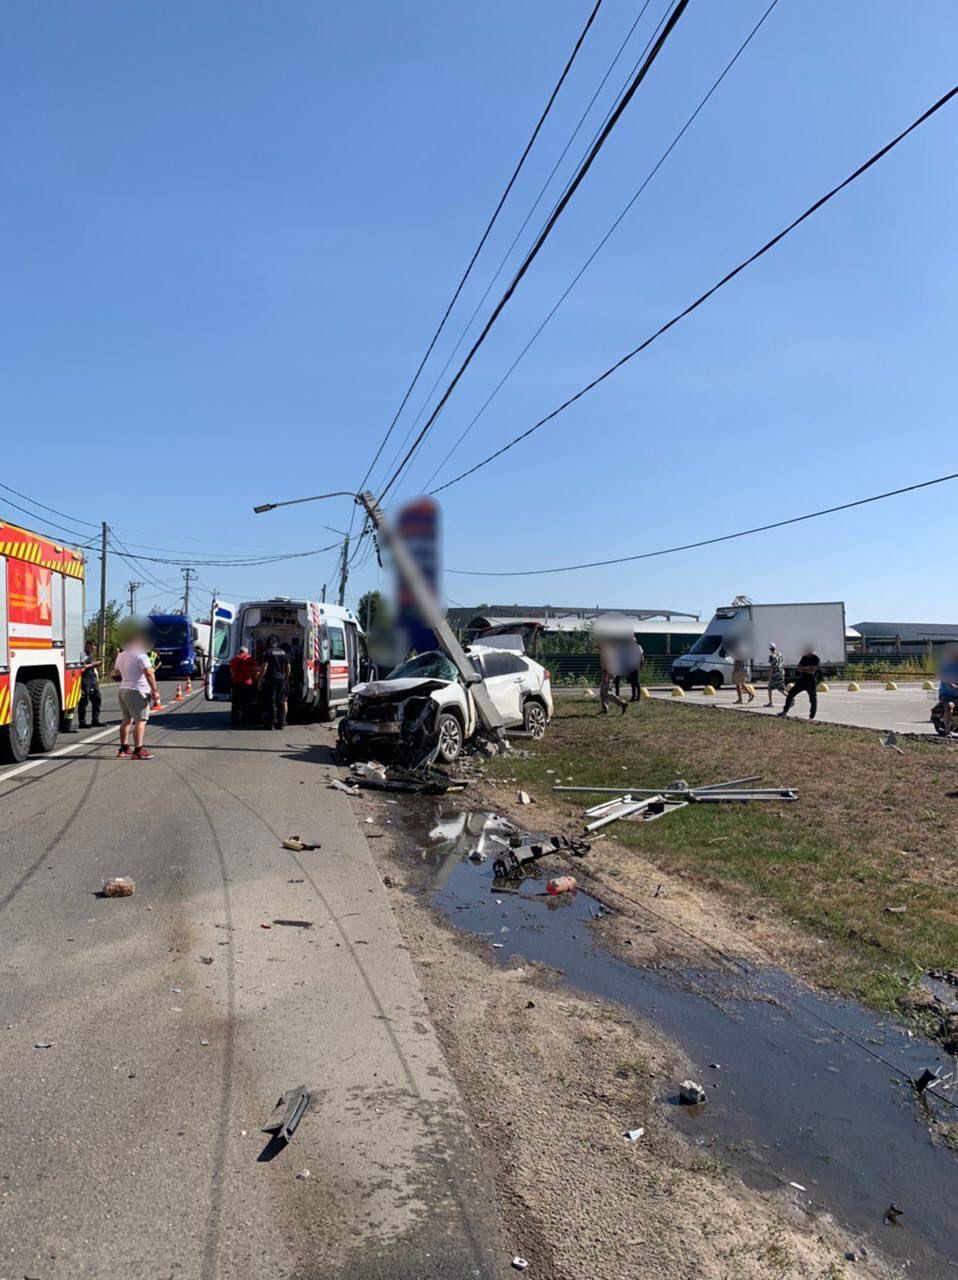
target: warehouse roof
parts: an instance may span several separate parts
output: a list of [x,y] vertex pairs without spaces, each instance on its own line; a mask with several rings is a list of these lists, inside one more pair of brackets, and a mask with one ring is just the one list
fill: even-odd
[[854,624],[856,630],[867,638],[886,638],[893,639],[900,638],[904,642],[912,643],[931,641],[935,642],[958,641],[958,624],[938,623],[888,622],[864,621]]

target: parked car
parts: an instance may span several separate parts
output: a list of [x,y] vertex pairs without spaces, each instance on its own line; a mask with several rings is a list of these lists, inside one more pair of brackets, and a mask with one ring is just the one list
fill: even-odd
[[[438,745],[437,759],[447,764],[454,761],[480,725],[474,699],[452,661],[441,651],[428,651],[399,664],[385,679],[358,685],[353,692],[345,719],[341,722],[340,737],[348,755],[401,749],[413,757],[426,740]],[[523,653],[475,645],[466,651],[507,728],[522,728],[538,739],[542,737],[553,712],[550,673]]]

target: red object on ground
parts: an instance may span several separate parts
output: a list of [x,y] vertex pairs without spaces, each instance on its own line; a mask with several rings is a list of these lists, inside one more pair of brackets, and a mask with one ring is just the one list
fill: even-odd
[[547,893],[553,896],[568,892],[574,892],[577,888],[577,882],[574,877],[568,875],[564,875],[551,880],[547,883],[546,888]]

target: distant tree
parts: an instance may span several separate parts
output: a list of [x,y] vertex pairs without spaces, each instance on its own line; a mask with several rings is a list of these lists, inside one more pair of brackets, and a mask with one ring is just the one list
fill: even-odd
[[[102,660],[101,674],[109,672],[119,647],[118,632],[119,625],[124,616],[124,606],[116,600],[109,600],[105,612],[106,626],[105,630],[106,642],[106,653],[100,656]],[[86,623],[84,631],[85,640],[92,641],[95,646],[99,644],[99,632],[100,612],[98,609]]]
[[357,612],[360,624],[364,631],[369,632],[372,628],[372,623],[381,604],[381,592],[373,590],[367,592],[361,597],[358,605]]

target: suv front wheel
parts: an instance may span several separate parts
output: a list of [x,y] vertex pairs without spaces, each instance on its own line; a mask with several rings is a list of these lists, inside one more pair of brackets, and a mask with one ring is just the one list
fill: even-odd
[[457,716],[449,711],[440,714],[437,725],[437,733],[439,741],[438,759],[447,764],[453,763],[461,754],[463,743],[463,728]]

